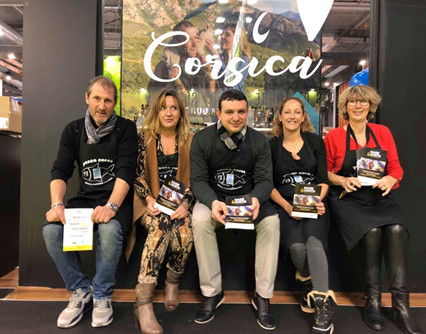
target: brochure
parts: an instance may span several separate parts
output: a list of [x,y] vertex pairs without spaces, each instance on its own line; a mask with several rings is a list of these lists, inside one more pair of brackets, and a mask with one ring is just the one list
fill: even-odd
[[225,229],[235,229],[254,230],[253,216],[253,212],[251,208],[252,203],[250,195],[244,195],[240,196],[231,196],[227,197],[225,202],[227,206],[228,210],[228,214],[225,219]]
[[379,148],[369,148],[365,147],[356,151],[357,165],[357,177],[361,182],[361,186],[371,186],[375,184],[378,180],[384,176],[386,166],[387,158],[387,151],[383,150]]
[[74,251],[93,250],[93,223],[91,219],[91,216],[93,212],[93,209],[65,209],[65,216],[66,224],[64,225],[63,244],[63,251]]
[[322,187],[317,185],[302,184],[298,183],[295,187],[295,191],[293,199],[293,207],[292,216],[302,218],[310,218],[317,219],[318,215],[316,207],[316,203],[320,203],[320,199],[321,191]]
[[168,215],[172,215],[174,211],[178,208],[182,201],[186,187],[185,183],[180,182],[171,178],[167,178],[164,183],[160,189],[158,197],[157,196],[155,207],[159,209],[162,212]]

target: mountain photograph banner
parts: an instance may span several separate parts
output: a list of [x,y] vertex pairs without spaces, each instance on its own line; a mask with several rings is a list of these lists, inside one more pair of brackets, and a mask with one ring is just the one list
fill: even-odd
[[[320,30],[322,23],[308,26],[312,12],[303,0],[271,1],[222,0],[216,1],[202,0],[123,0],[122,63],[122,115],[132,119],[149,103],[155,93],[163,89],[173,89],[179,91],[191,115],[202,111],[205,115],[214,114],[221,93],[226,89],[235,88],[245,93],[251,107],[262,108],[278,108],[283,97],[298,93],[303,95],[312,89],[320,87],[321,58],[320,49]],[[329,9],[325,8],[322,14],[323,23],[327,16]],[[334,1],[326,0],[331,5]]]

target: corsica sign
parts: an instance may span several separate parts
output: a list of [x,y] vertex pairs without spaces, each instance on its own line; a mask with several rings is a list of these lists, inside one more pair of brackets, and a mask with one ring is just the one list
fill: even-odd
[[[318,61],[313,69],[311,69],[312,59],[307,56],[297,56],[292,59],[286,68],[274,72],[274,68],[277,63],[281,65],[286,63],[285,59],[279,55],[274,55],[267,60],[264,66],[258,69],[259,61],[255,56],[248,62],[239,57],[235,57],[230,60],[224,70],[222,68],[223,64],[218,56],[211,56],[207,57],[207,62],[203,64],[198,58],[190,57],[185,61],[184,70],[188,75],[194,75],[198,73],[202,67],[212,65],[211,78],[215,80],[224,77],[224,83],[228,86],[234,86],[242,80],[244,71],[247,71],[250,76],[255,77],[265,72],[272,76],[279,76],[288,71],[292,73],[299,73],[300,79],[306,79],[313,75],[320,67],[322,60]],[[186,32],[180,31],[172,31],[155,38],[154,31],[151,35],[153,41],[148,48],[144,57],[144,68],[149,77],[158,82],[171,82],[177,80],[183,71],[179,64],[174,64],[178,70],[178,75],[173,78],[161,78],[155,75],[152,69],[152,57],[154,53],[159,46],[166,46],[169,48],[178,47],[188,42],[189,36]],[[259,34],[259,27],[262,20],[267,13],[263,12],[258,18],[253,28],[253,40],[258,44],[262,43],[268,36],[269,31],[263,34]],[[165,41],[176,36],[184,36],[184,41],[173,44],[169,43],[165,43]]]

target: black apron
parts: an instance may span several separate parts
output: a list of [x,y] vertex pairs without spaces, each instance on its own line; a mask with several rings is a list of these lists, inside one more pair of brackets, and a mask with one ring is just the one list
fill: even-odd
[[[307,141],[304,137],[304,147],[307,151],[307,155],[299,160],[295,160],[290,153],[282,145],[283,138],[280,137],[277,144],[276,154],[273,158],[274,168],[274,186],[285,200],[293,205],[293,198],[296,183],[311,184],[316,185],[317,161],[311,147],[307,143]],[[327,247],[327,243],[329,224],[329,211],[325,200],[326,211],[324,215],[319,215],[317,219],[304,218],[301,220],[297,220],[291,217],[282,207],[275,203],[273,203],[279,214],[281,232],[280,236],[281,250],[285,254],[290,246],[294,243],[306,243],[307,239],[311,236],[318,238],[322,243],[324,247]]]
[[[217,138],[214,153],[209,159],[208,163],[209,167],[209,184],[216,194],[219,200],[225,202],[226,196],[237,196],[249,194],[254,187],[254,171],[256,162],[254,159],[252,151],[248,144],[250,143],[248,131],[246,137],[243,142],[239,144],[238,149],[231,151],[227,148],[224,142]],[[266,217],[277,213],[269,201],[265,201],[264,203],[260,203],[260,208],[258,218],[253,222],[256,224]]]
[[[107,202],[113,190],[116,177],[115,160],[118,154],[117,150],[118,146],[118,139],[117,137],[118,129],[115,128],[111,134],[109,140],[104,140],[97,144],[87,144],[87,138],[84,125],[80,137],[78,162],[80,187],[76,197],[69,200],[67,204],[67,208],[94,208],[97,206],[104,206]],[[130,225],[132,216],[132,198],[133,192],[131,188],[119,209],[114,218],[119,221],[125,233]]]
[[[404,225],[402,214],[399,206],[390,193],[383,198],[381,190],[370,186],[363,186],[354,192],[346,193],[340,200],[339,197],[344,189],[339,186],[332,186],[328,195],[332,217],[338,226],[346,245],[349,250],[353,248],[366,233],[372,229],[380,226],[397,224]],[[348,124],[346,139],[346,151],[342,167],[336,175],[345,177],[356,176],[356,150],[350,150],[350,141],[351,135],[358,146],[355,134]],[[377,148],[381,148],[371,128],[367,124],[366,129],[366,146],[371,136],[375,143]]]

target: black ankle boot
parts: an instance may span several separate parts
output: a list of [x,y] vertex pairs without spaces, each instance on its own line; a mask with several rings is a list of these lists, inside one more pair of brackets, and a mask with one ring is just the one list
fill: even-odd
[[312,307],[312,299],[314,303],[314,323],[312,329],[311,334],[332,334],[334,331],[334,326],[332,320],[333,311],[332,308],[335,303],[335,296],[333,291],[330,290],[326,293],[317,291],[313,291],[308,294],[308,302]]
[[308,295],[312,290],[312,283],[311,276],[305,277],[303,277],[297,270],[296,273],[296,281],[298,281],[302,284],[303,288],[303,297],[300,306],[301,306],[301,310],[306,313],[314,313],[314,307],[310,307],[308,301]]
[[384,320],[381,309],[381,292],[375,292],[368,290],[366,294],[366,298],[363,316],[364,321],[367,326],[374,330],[381,331],[384,329]]
[[392,311],[395,322],[397,326],[401,329],[403,333],[408,334],[423,334],[423,332],[414,322],[413,318],[409,314],[409,294],[406,292],[398,292],[396,293],[392,292]]

